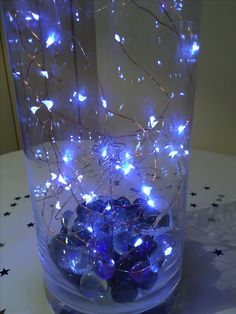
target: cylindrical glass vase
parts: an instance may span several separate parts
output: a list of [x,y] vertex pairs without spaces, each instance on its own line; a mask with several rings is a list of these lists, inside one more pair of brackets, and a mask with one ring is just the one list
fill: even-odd
[[194,69],[199,46],[198,40],[192,19],[185,19],[192,6],[198,6],[199,1],[165,0],[3,0],[2,5],[11,63],[18,103],[18,115],[21,125],[40,255],[44,271],[44,280],[51,303],[54,297],[57,302],[53,306],[56,313],[85,313],[96,314],[141,313],[162,304],[175,290],[181,278],[186,195],[194,88]]

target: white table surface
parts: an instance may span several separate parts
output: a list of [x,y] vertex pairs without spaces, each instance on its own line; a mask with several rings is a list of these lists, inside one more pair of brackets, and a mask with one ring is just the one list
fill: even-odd
[[[187,290],[185,304],[181,313],[212,314],[236,314],[236,242],[231,243],[236,235],[232,230],[236,230],[236,206],[236,177],[236,157],[196,150],[192,150],[188,195],[187,209],[191,218],[191,222],[187,229],[189,236],[186,249],[185,266],[185,275],[188,279]],[[0,276],[0,314],[51,314],[43,289],[41,268],[38,256],[34,227],[28,227],[27,223],[33,222],[30,199],[24,197],[29,193],[25,174],[23,152],[19,151],[0,156],[0,243],[6,243],[0,249],[0,272],[4,268],[9,270],[8,275]],[[223,225],[230,230],[227,240],[222,241],[227,229],[217,237],[215,229],[220,228],[222,212],[226,213],[227,226]],[[199,250],[198,246],[208,235],[211,242],[202,252],[194,259],[195,250]],[[223,255],[218,256],[212,252],[213,248],[222,249]],[[217,217],[216,223],[206,221],[209,216]],[[215,208],[210,204],[216,202],[219,207]],[[10,212],[10,215],[4,216],[4,212]],[[198,195],[191,196],[190,192],[194,192]],[[18,196],[22,197],[18,201],[14,198]],[[216,240],[212,241],[212,234]],[[204,227],[200,226],[203,220]],[[16,206],[10,205],[17,202]]]

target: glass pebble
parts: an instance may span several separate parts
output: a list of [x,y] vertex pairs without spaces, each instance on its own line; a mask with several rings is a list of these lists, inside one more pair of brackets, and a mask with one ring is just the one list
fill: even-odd
[[147,235],[145,236],[139,237],[141,236],[136,236],[132,241],[133,245],[133,249],[131,250],[131,254],[135,254],[140,258],[142,258],[148,255],[151,255],[157,248],[157,244],[152,237],[151,237]]
[[102,254],[106,254],[111,253],[111,252],[113,248],[113,243],[112,236],[108,235],[109,234],[103,233],[102,232],[99,234],[94,238],[89,241],[90,246],[95,249],[98,253]]
[[111,288],[111,295],[114,301],[120,303],[132,302],[133,301],[137,298],[138,294],[138,287],[136,283],[131,279],[127,273],[118,272],[115,277],[111,282],[110,284]]
[[113,241],[113,247],[116,252],[121,255],[127,254],[132,244],[132,238],[131,234],[127,231],[123,231],[123,232],[118,233],[114,236]]
[[85,247],[80,247],[76,249],[71,248],[67,248],[63,249],[62,253],[58,258],[58,262],[59,266],[61,269],[73,274],[80,275],[89,270],[92,268],[94,259],[89,248]]
[[96,260],[95,266],[94,270],[97,275],[101,278],[106,280],[112,278],[115,273],[116,270],[115,263],[114,259],[113,259],[109,257],[104,257]]
[[64,212],[62,216],[61,221],[63,226],[68,226],[69,221],[71,217],[72,217],[74,213],[72,211],[68,210]]
[[148,289],[152,287],[155,283],[157,279],[157,272],[152,272],[150,268],[150,264],[148,260],[141,260],[143,261],[138,261],[131,269],[130,273],[130,277],[142,288],[144,289]]
[[83,274],[83,275],[81,278],[80,285],[81,291],[86,297],[93,298],[97,298],[103,296],[106,292],[108,288],[107,282],[98,277],[94,272],[90,271]]

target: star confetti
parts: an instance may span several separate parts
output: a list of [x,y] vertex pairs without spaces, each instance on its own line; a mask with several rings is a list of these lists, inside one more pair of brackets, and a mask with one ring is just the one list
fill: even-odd
[[190,195],[192,196],[196,196],[198,194],[194,192],[191,192]]
[[212,252],[218,256],[220,255],[224,255],[222,251],[223,250],[221,250],[216,249]]
[[204,189],[206,190],[210,190],[210,187],[209,186],[205,186]]
[[7,269],[3,268],[1,272],[0,271],[1,277],[5,275],[8,275],[8,273],[10,270],[11,269]]
[[212,203],[212,205],[211,203],[212,207],[218,207],[220,206],[216,203]]
[[3,214],[4,216],[8,216],[12,213],[10,212],[8,212],[8,211]]
[[29,198],[31,196],[28,194],[23,197],[25,198]]
[[4,310],[0,310],[0,314],[5,314],[6,309],[2,309]]
[[14,202],[14,203],[11,204],[10,207],[14,207],[18,204]]
[[0,243],[0,247],[4,247],[5,243]]
[[22,198],[18,196],[17,197],[16,196],[14,200],[20,200]]
[[35,224],[31,222],[27,224],[28,228],[35,226],[33,225]]
[[208,220],[210,222],[215,222],[217,220],[213,217],[209,217]]
[[190,206],[196,208],[197,206],[197,204],[193,203],[191,203]]

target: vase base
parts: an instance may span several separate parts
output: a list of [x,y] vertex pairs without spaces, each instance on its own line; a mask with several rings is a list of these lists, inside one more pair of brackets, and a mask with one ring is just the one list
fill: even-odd
[[[137,312],[140,314],[176,314],[180,313],[180,310],[183,304],[184,296],[184,288],[181,280],[166,300],[162,303],[154,307],[153,308],[143,312]],[[86,313],[76,310],[65,304],[60,300],[44,285],[45,293],[46,295],[51,308],[55,314],[86,314]],[[131,314],[135,314],[137,313],[133,313]]]

